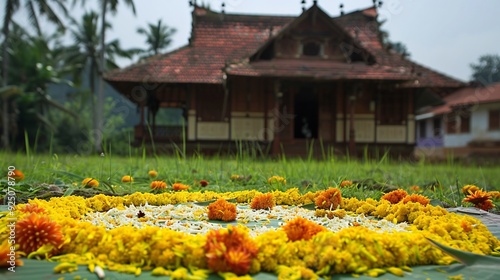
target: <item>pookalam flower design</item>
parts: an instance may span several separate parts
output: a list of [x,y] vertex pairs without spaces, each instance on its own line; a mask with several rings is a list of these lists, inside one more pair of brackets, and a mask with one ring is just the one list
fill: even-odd
[[236,220],[237,213],[235,204],[229,202],[222,198],[221,198],[216,201],[208,205],[208,218],[211,220],[232,221]]
[[37,213],[31,213],[16,223],[16,241],[19,245],[19,250],[27,254],[28,254],[37,250],[44,245],[52,245],[54,248],[53,253],[63,244],[63,237],[60,225],[53,221],[47,216],[41,215]]
[[82,185],[85,187],[93,187],[95,188],[99,186],[99,184],[98,180],[94,178],[89,177],[82,180]]
[[207,241],[205,246],[207,262],[208,267],[215,272],[232,272],[238,275],[244,275],[248,273],[250,269],[252,259],[258,254],[258,248],[256,243],[248,234],[248,229],[239,226],[235,227],[228,225],[227,229],[213,230],[207,234]]
[[290,221],[285,224],[282,228],[286,233],[289,240],[293,241],[302,240],[308,240],[318,233],[322,231],[328,230],[324,227],[309,220],[299,216]]
[[250,204],[250,207],[255,210],[262,209],[272,209],[276,204],[274,196],[272,193],[266,193],[264,194],[257,194],[252,200]]
[[383,195],[383,196],[380,198],[388,201],[392,204],[396,204],[405,198],[408,194],[405,190],[401,189],[397,189],[397,190],[392,191]]
[[315,200],[315,204],[317,208],[324,209],[333,210],[337,208],[340,204],[342,199],[341,195],[341,191],[337,188],[330,188],[320,193]]

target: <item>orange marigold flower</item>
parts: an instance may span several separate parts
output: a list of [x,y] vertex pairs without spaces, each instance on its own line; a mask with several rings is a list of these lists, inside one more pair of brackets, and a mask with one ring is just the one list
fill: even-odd
[[16,249],[17,249],[18,245],[14,245],[10,244],[9,243],[7,239],[5,239],[0,245],[0,267],[9,267],[22,266],[23,264],[21,257],[19,253]]
[[464,195],[469,195],[474,193],[475,192],[480,190],[481,189],[474,185],[467,185],[463,186],[461,190]]
[[341,187],[349,187],[353,185],[353,182],[350,180],[344,180],[338,185]]
[[199,182],[202,187],[205,187],[209,184],[208,181],[204,180],[200,180],[200,182]]
[[45,209],[41,207],[37,204],[29,204],[29,203],[22,206],[18,207],[18,210],[23,213],[39,213],[41,214],[46,213],[46,209]]
[[286,185],[286,179],[284,177],[278,176],[273,176],[269,178],[268,179],[268,183],[271,184],[281,184]]
[[341,192],[338,188],[329,188],[318,195],[315,200],[315,204],[317,208],[330,210],[335,209],[340,205],[342,199]]
[[473,203],[475,207],[487,211],[493,208],[494,206],[491,200],[491,196],[487,192],[480,190],[478,190],[473,193],[468,195],[467,197],[463,199],[463,202],[466,202]]
[[148,172],[148,176],[151,178],[156,178],[158,176],[158,172],[155,170],[149,170]]
[[214,202],[209,204],[208,207],[208,216],[209,220],[213,220],[232,221],[236,220],[237,213],[235,204],[228,202],[225,199],[221,198]]
[[88,178],[84,178],[86,179],[82,180],[82,185],[84,185],[84,187],[93,187],[95,188],[99,186],[99,182],[94,178],[90,178],[90,177]]
[[402,203],[413,202],[417,202],[425,206],[426,205],[430,203],[430,199],[425,196],[418,194],[411,194],[411,195],[404,197],[402,201],[404,202]]
[[154,182],[153,180],[150,184],[151,189],[156,190],[161,190],[165,189],[167,185],[164,181],[156,180]]
[[130,183],[134,181],[133,177],[129,175],[126,175],[122,177],[121,181],[125,183]]
[[288,222],[281,228],[286,232],[288,239],[292,241],[303,240],[308,240],[310,239],[319,232],[327,230],[326,228],[307,219],[303,218],[299,216]]
[[421,188],[417,185],[412,185],[410,188],[411,191],[416,192],[421,192]]
[[462,229],[466,232],[470,232],[471,231],[473,227],[471,223],[469,221],[463,220],[461,221],[461,225]]
[[240,227],[234,227],[230,225],[226,229],[214,230],[208,232],[205,247],[208,268],[215,272],[232,272],[238,275],[244,275],[248,273],[250,269],[252,259],[255,258],[258,252],[258,247],[256,243],[248,234],[248,229]]
[[251,209],[256,209],[254,210],[263,209],[272,209],[276,204],[274,195],[271,193],[267,193],[263,194],[257,194],[252,200],[250,205]]
[[8,177],[13,179],[17,181],[21,181],[24,180],[25,176],[22,171],[18,170],[19,169],[15,169],[13,170],[9,170],[8,173]]
[[44,245],[49,244],[53,245],[55,250],[61,246],[64,241],[60,225],[53,221],[48,217],[36,213],[32,213],[16,223],[15,232],[16,230],[16,242],[20,245],[19,250],[27,254],[28,254],[37,250]]
[[392,203],[390,204],[396,204],[399,202],[409,194],[404,190],[402,189],[398,189],[393,191],[392,191],[383,195],[381,198],[390,202]]
[[178,191],[184,190],[188,190],[190,187],[191,186],[180,183],[174,183],[172,186],[173,190]]

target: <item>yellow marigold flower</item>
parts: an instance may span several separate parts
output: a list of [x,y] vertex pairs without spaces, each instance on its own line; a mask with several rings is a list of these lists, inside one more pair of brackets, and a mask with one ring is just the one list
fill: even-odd
[[412,185],[410,188],[411,191],[416,192],[421,192],[421,188],[417,185]]
[[383,195],[381,198],[390,202],[392,203],[390,204],[396,204],[399,202],[409,194],[404,190],[402,189],[398,189],[393,191],[392,191]]
[[211,221],[212,220],[233,221],[236,220],[237,213],[236,210],[236,205],[232,203],[228,202],[225,199],[221,198],[216,201],[208,205],[208,217]]
[[164,181],[156,180],[154,182],[153,180],[150,184],[151,189],[156,190],[161,190],[165,189],[167,185],[166,184]]
[[126,183],[130,183],[134,181],[133,177],[129,175],[126,175],[122,177],[121,180],[122,182]]
[[82,185],[84,185],[84,187],[94,187],[94,188],[99,186],[99,182],[94,178],[92,178],[88,177],[90,178],[86,178],[82,181]]
[[268,183],[271,184],[281,184],[286,185],[286,179],[284,177],[278,176],[273,176],[269,178],[268,179]]
[[267,193],[263,194],[259,194],[254,197],[251,202],[250,205],[251,208],[256,210],[261,209],[271,209],[276,205],[274,195],[271,193]]
[[320,193],[315,200],[315,204],[317,208],[324,209],[333,210],[337,208],[340,204],[342,199],[341,195],[341,191],[337,188],[330,188]]
[[462,190],[461,188],[463,194],[467,196],[468,195],[473,194],[475,192],[480,190],[481,189],[474,185],[466,185],[462,187]]
[[13,179],[17,181],[21,181],[24,180],[25,176],[22,171],[19,170],[19,169],[15,169],[13,170],[9,170],[8,173],[8,177]]
[[303,218],[299,216],[290,221],[285,224],[282,228],[287,234],[287,236],[291,241],[304,240],[308,240],[318,233],[322,231],[326,231],[326,228],[311,221],[307,219]]
[[158,172],[155,170],[149,170],[148,172],[148,176],[151,178],[156,178],[158,176]]
[[500,199],[500,191],[492,191],[488,192],[488,195],[490,195],[490,197],[496,200]]
[[184,190],[188,190],[190,187],[191,186],[180,183],[174,183],[172,186],[173,190],[177,191]]
[[353,185],[353,182],[350,180],[343,180],[339,185],[339,187],[349,187]]
[[404,202],[402,203],[413,202],[417,202],[425,206],[426,205],[430,203],[430,199],[422,195],[418,194],[411,194],[411,195],[404,197],[402,201]]

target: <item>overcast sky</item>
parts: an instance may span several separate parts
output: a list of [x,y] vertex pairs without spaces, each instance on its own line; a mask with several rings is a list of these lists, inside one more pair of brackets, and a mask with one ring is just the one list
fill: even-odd
[[[404,43],[411,55],[411,59],[428,67],[464,81],[470,80],[471,74],[470,64],[478,61],[479,56],[487,54],[500,54],[500,1],[490,0],[385,0],[379,11],[380,19],[386,20],[382,27],[389,33],[391,41]],[[136,33],[137,27],[146,27],[148,23],[156,23],[160,19],[169,26],[177,29],[170,50],[187,44],[191,30],[191,8],[188,4],[189,0],[135,0],[137,13],[135,17],[122,0],[117,15],[108,17],[114,28],[107,35],[109,39],[120,39],[123,47],[129,48],[136,47],[145,48],[144,37]],[[293,15],[299,15],[302,10],[301,0],[198,0],[197,3],[208,2],[213,10],[220,11],[222,2],[225,2],[226,13]],[[343,2],[346,13],[372,6],[372,0],[318,0],[319,6],[332,17],[340,15],[339,4]],[[80,18],[83,10],[91,7],[82,8],[78,6],[71,14],[75,17]],[[133,62],[120,60],[120,66],[125,66]],[[307,0],[306,7],[311,7],[313,0]],[[23,13],[19,12],[16,17],[23,17]],[[88,0],[89,6],[95,0]]]

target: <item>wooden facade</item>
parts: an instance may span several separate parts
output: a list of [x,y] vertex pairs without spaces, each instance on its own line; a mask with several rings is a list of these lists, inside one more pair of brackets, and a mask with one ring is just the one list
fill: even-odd
[[258,143],[266,152],[305,155],[308,148],[321,146],[323,152],[334,150],[355,153],[366,148],[383,150],[389,148],[410,154],[415,144],[415,101],[423,90],[449,90],[462,86],[459,82],[414,63],[386,50],[382,45],[376,32],[360,30],[357,26],[376,21],[376,8],[372,7],[336,18],[331,18],[315,4],[298,17],[258,16],[220,14],[200,7],[194,8],[192,37],[189,45],[171,53],[152,58],[148,61],[106,74],[106,80],[137,105],[141,113],[141,120],[135,130],[135,143],[184,143],[202,150],[241,142]]

